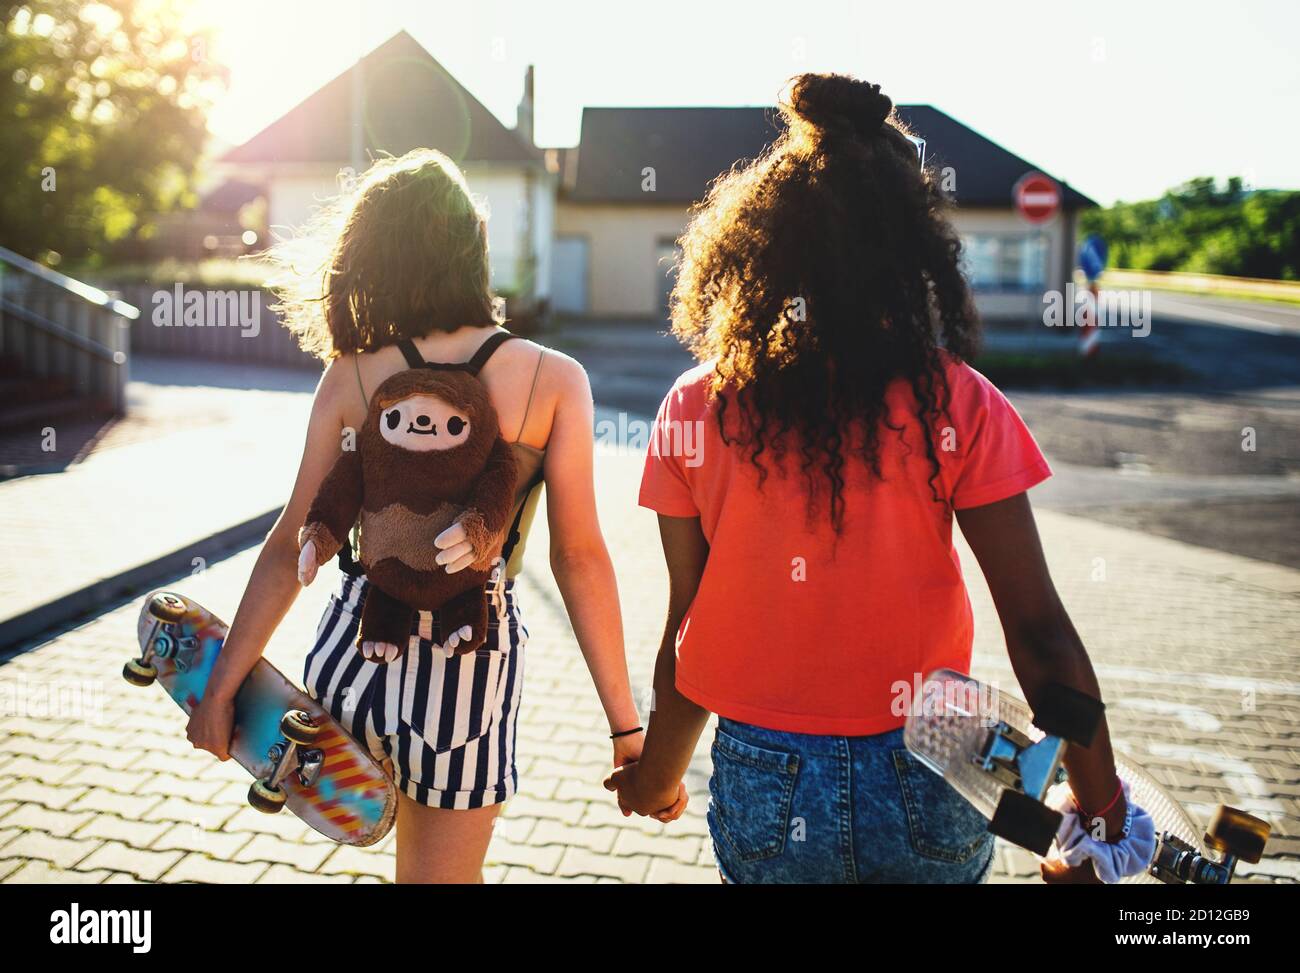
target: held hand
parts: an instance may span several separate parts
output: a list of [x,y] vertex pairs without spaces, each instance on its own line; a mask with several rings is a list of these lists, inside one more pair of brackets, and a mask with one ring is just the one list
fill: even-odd
[[661,823],[668,823],[681,817],[689,803],[689,796],[683,781],[679,783],[674,802],[670,805],[649,815]]
[[[1056,785],[1048,793],[1044,803],[1063,815],[1049,860],[1051,875],[1044,869],[1044,880],[1056,884],[1087,882],[1089,873],[1102,882],[1111,884],[1144,871],[1153,857],[1157,843],[1154,822],[1150,814],[1138,805],[1128,803],[1129,788],[1126,783],[1119,786],[1116,799],[1102,817],[1086,815],[1079,810],[1067,782]],[[1121,816],[1117,822],[1108,817],[1116,812]]]
[[192,711],[187,727],[186,735],[194,748],[212,753],[221,761],[230,760],[229,745],[233,734],[234,714],[233,700],[222,699],[214,696],[206,696]]
[[619,767],[636,762],[640,759],[644,742],[644,730],[618,737],[612,740],[613,748],[613,767]]
[[617,794],[619,806],[625,817],[634,813],[666,823],[678,819],[689,803],[689,798],[683,783],[679,783],[675,790],[655,791],[649,788],[640,780],[637,763],[630,763],[614,769],[603,783],[606,789]]
[[434,545],[440,549],[435,560],[440,565],[444,565],[447,573],[452,574],[464,569],[474,562],[475,554],[467,532],[463,524],[459,520],[440,533],[434,540]]
[[313,582],[318,570],[316,549],[314,541],[308,541],[302,547],[298,561],[297,571],[298,579],[303,586],[308,586]]

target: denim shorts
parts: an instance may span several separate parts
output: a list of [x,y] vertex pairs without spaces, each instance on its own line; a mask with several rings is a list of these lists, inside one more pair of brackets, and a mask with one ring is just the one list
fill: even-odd
[[902,728],[874,736],[848,737],[782,732],[720,718],[712,751],[713,768],[707,817],[719,869],[728,883],[928,883],[973,884],[988,880],[995,845],[985,818],[940,777],[925,767],[904,748]]

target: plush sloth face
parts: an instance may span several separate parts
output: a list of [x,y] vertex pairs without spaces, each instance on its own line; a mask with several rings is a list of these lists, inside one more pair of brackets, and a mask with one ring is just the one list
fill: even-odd
[[467,409],[459,408],[434,394],[416,394],[390,403],[385,403],[380,417],[379,430],[384,440],[398,448],[415,452],[423,452],[449,449],[462,445],[470,438],[470,417]]
[[358,444],[366,472],[366,509],[378,509],[392,501],[418,507],[421,497],[451,499],[464,495],[482,470],[500,434],[498,417],[482,383],[471,373],[455,370],[410,369],[391,376],[376,388]]

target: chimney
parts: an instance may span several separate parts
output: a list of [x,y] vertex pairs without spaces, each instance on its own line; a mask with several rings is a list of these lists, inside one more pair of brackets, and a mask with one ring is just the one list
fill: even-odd
[[526,69],[522,96],[518,104],[515,131],[529,146],[534,145],[534,66],[530,64]]

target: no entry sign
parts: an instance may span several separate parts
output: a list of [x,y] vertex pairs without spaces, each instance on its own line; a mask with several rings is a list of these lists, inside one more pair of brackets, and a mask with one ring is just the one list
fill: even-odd
[[1013,193],[1014,202],[1021,216],[1030,224],[1041,224],[1050,220],[1055,216],[1061,205],[1061,191],[1056,182],[1043,173],[1031,172],[1022,177],[1016,184]]

